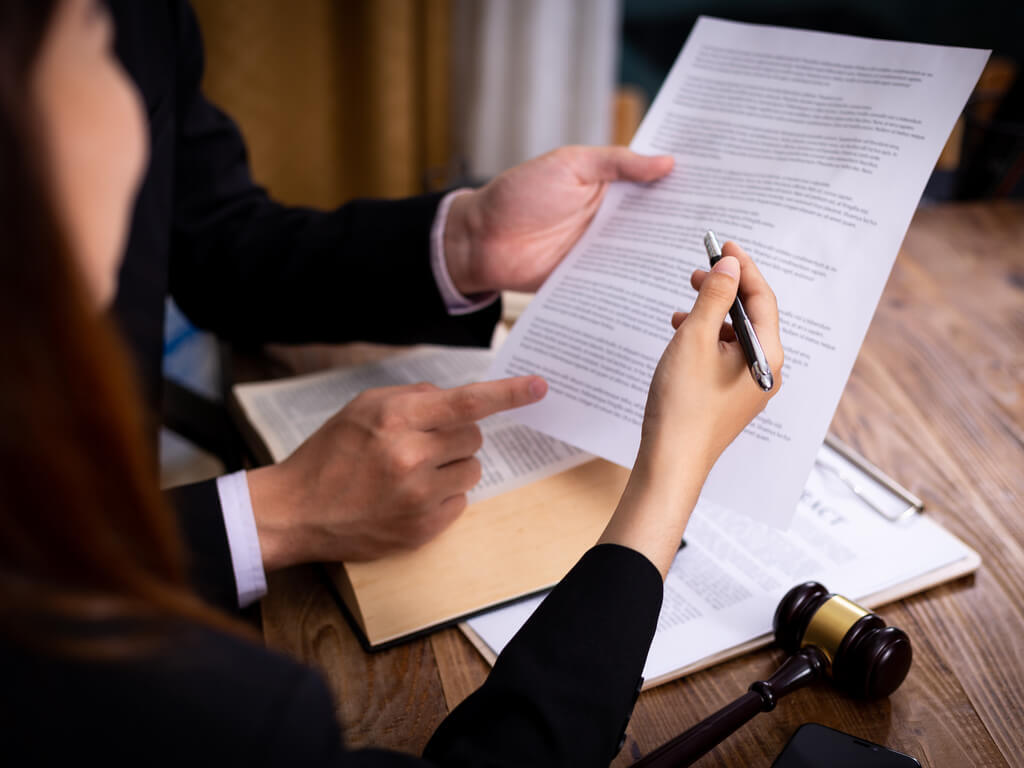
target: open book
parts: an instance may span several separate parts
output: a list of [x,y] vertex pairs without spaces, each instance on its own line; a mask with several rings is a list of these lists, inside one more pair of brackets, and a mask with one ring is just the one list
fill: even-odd
[[[470,506],[441,536],[412,552],[393,555],[374,562],[326,565],[327,572],[338,596],[368,647],[379,648],[426,630],[453,623],[469,614],[545,589],[557,582],[599,535],[613,511],[629,472],[497,414],[479,423],[485,441],[477,456],[482,466],[482,480],[469,494]],[[234,396],[258,443],[255,452],[274,462],[284,459],[325,421],[364,389],[426,381],[445,388],[480,380],[494,357],[489,349],[422,347],[374,363],[287,379],[235,386]]]

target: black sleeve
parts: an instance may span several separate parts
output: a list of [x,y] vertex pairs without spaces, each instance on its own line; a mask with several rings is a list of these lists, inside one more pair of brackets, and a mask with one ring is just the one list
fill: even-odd
[[203,599],[229,613],[239,613],[237,588],[226,530],[215,479],[203,482],[175,488],[166,492],[165,497],[176,512],[187,555],[190,580],[193,586]]
[[487,345],[501,310],[497,304],[462,318],[448,315],[429,264],[429,236],[440,194],[394,201],[357,200],[329,213],[277,204],[251,180],[244,141],[234,123],[199,92],[204,60],[198,25],[187,2],[179,2],[177,26],[176,125],[170,291],[190,320],[234,342],[333,342],[360,340],[399,343],[435,342],[466,345]]
[[659,572],[647,558],[630,548],[607,544],[592,548],[550,594],[504,650],[484,684],[453,711],[434,734],[423,755],[441,766],[607,766],[617,752],[642,681],[642,670],[657,623],[663,588]]

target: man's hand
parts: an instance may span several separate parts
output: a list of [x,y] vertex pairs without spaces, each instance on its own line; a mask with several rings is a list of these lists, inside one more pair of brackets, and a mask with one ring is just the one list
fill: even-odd
[[445,227],[444,249],[448,270],[457,289],[465,295],[496,290],[536,291],[585,230],[598,207],[610,181],[650,182],[666,175],[674,165],[672,156],[645,157],[622,147],[563,147],[501,173],[483,188],[454,198]]
[[329,420],[283,463],[249,472],[248,479],[265,569],[271,570],[302,562],[368,560],[425,543],[449,525],[466,508],[466,494],[480,479],[481,467],[474,455],[483,441],[475,422],[496,412],[527,405],[542,398],[548,387],[541,377],[525,376],[443,390],[426,383],[365,391]]

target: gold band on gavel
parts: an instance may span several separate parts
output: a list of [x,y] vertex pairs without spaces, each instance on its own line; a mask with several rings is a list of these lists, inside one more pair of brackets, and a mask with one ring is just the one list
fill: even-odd
[[869,613],[865,609],[841,596],[833,595],[820,606],[811,619],[804,634],[801,646],[814,645],[822,651],[831,665],[845,636],[851,627],[862,617]]

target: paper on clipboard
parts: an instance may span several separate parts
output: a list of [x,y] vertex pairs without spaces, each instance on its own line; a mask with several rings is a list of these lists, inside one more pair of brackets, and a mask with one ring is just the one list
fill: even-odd
[[[828,588],[872,608],[977,570],[981,561],[979,555],[927,516],[916,514],[893,523],[829,471],[817,464],[807,483],[790,530],[782,532],[701,501],[686,532],[686,545],[679,553],[666,579],[664,603],[644,673],[646,689],[771,643],[771,620],[778,601],[793,585],[810,580],[820,581]],[[459,626],[490,663],[544,598],[535,597],[466,621]],[[830,448],[822,447],[832,465],[842,460],[850,470],[858,466]],[[899,495],[877,480],[870,480],[873,495]]]

